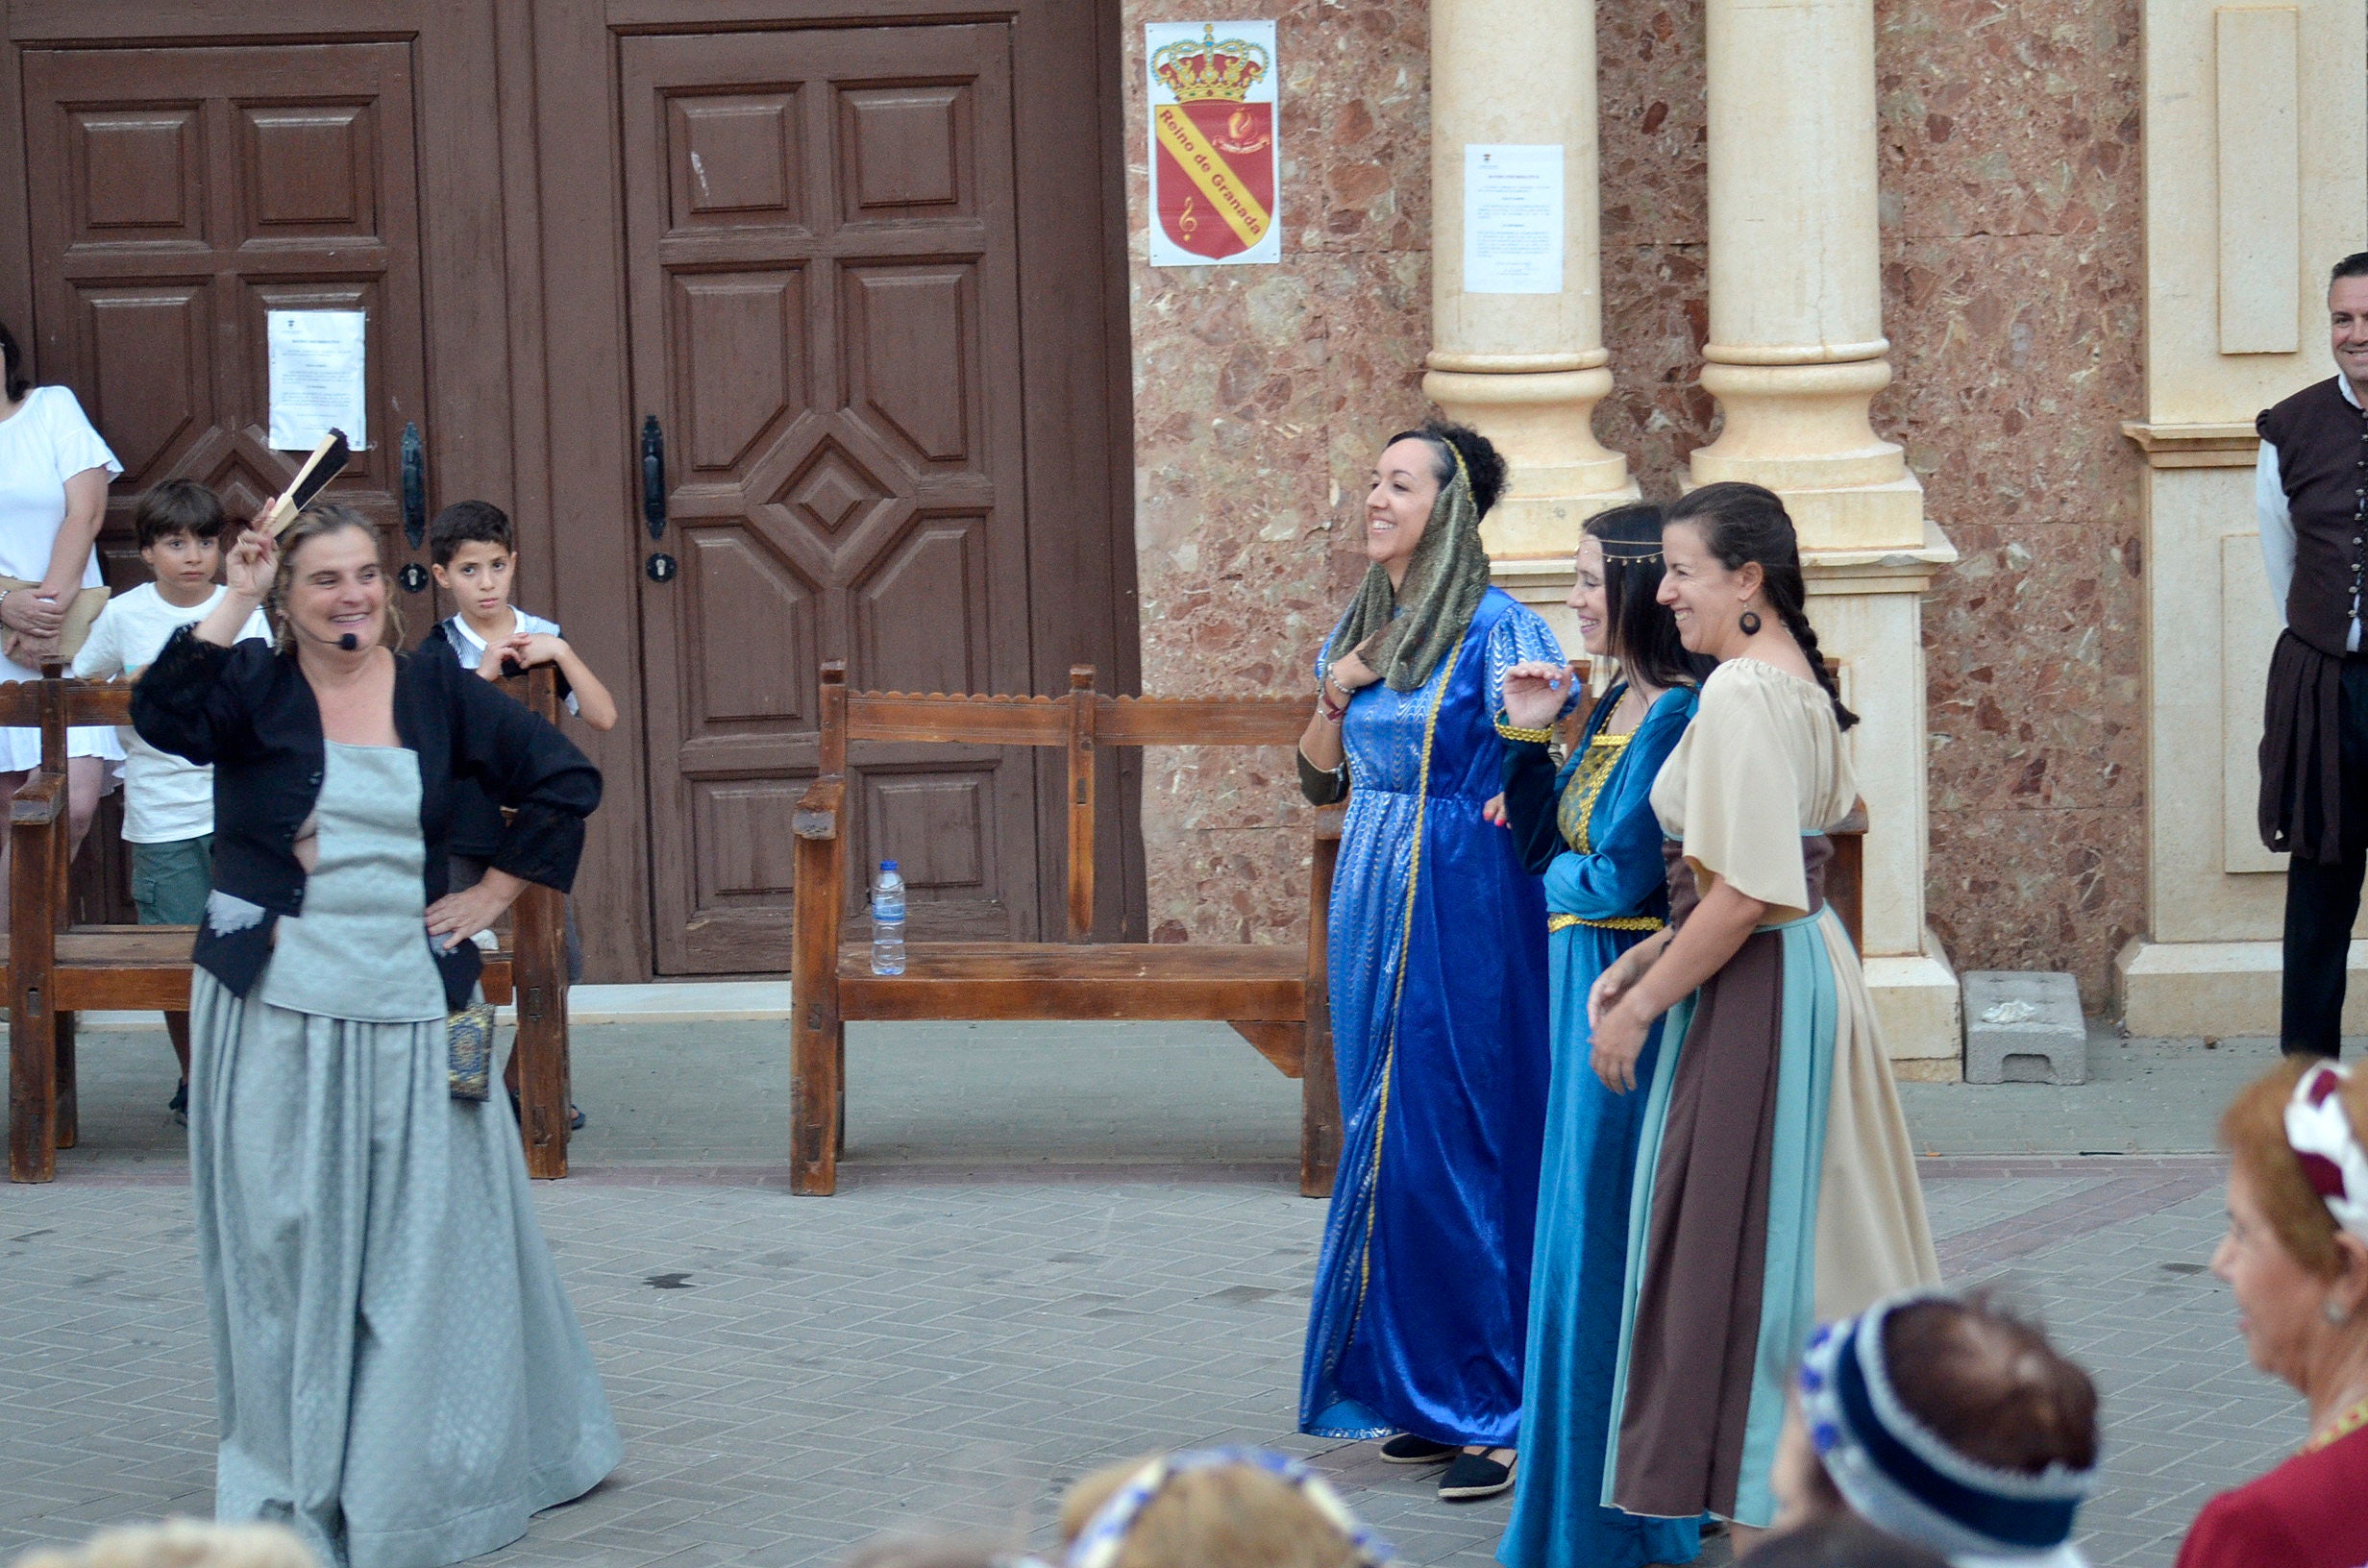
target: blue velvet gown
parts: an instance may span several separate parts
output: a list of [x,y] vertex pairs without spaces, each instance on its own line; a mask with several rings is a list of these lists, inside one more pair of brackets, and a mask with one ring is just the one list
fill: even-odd
[[1511,1445],[1518,1431],[1537,1184],[1548,1073],[1543,896],[1505,831],[1483,819],[1482,805],[1499,791],[1504,746],[1492,724],[1505,670],[1524,659],[1563,659],[1552,633],[1535,613],[1492,587],[1457,649],[1418,691],[1398,694],[1378,683],[1355,693],[1343,727],[1352,787],[1331,901],[1329,988],[1343,1115],[1343,1147],[1319,1266],[1303,1363],[1300,1429],[1314,1434],[1365,1439],[1405,1430],[1443,1443]]
[[1630,1568],[1691,1560],[1699,1550],[1699,1521],[1639,1518],[1599,1503],[1619,1340],[1633,1177],[1661,1040],[1657,1021],[1637,1063],[1638,1090],[1621,1095],[1608,1090],[1591,1068],[1587,995],[1602,970],[1665,920],[1667,910],[1662,831],[1649,800],[1652,784],[1696,709],[1696,693],[1681,687],[1664,692],[1629,737],[1599,734],[1626,688],[1616,685],[1590,718],[1586,747],[1573,752],[1543,800],[1526,800],[1514,768],[1507,774],[1508,819],[1531,867],[1543,866],[1549,924],[1552,1066],[1540,1189],[1526,1358],[1527,1381],[1513,1514],[1496,1556],[1510,1568]]

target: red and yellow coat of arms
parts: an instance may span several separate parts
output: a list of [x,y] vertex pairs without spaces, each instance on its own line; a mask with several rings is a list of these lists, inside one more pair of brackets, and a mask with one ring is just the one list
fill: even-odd
[[1263,262],[1279,259],[1280,235],[1276,213],[1278,161],[1272,63],[1273,22],[1224,24],[1231,37],[1220,39],[1216,24],[1147,24],[1153,221],[1149,258],[1154,265]]

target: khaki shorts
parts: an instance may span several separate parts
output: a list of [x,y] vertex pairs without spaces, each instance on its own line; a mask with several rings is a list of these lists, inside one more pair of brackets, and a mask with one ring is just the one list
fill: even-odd
[[188,840],[132,844],[131,889],[141,924],[201,924],[211,885],[211,834]]

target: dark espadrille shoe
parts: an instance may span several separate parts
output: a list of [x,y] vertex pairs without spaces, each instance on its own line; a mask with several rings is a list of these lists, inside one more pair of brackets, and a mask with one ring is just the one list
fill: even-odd
[[1380,1457],[1387,1462],[1398,1464],[1419,1464],[1443,1462],[1458,1453],[1455,1445],[1437,1442],[1411,1433],[1402,1433],[1382,1443]]
[[167,1108],[176,1124],[184,1127],[187,1126],[188,1084],[184,1080],[179,1085],[169,1102]]
[[1512,1464],[1498,1461],[1488,1454],[1459,1453],[1442,1477],[1439,1491],[1442,1500],[1455,1502],[1476,1501],[1498,1495],[1510,1489],[1515,1482]]

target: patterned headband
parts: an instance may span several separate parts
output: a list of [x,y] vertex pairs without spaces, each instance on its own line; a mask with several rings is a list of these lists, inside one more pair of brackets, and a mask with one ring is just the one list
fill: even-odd
[[1622,544],[1616,551],[1611,542],[1598,541],[1605,560],[1625,563],[1645,563],[1662,560],[1664,551],[1658,545],[1648,549],[1642,546]]
[[1299,1461],[1269,1451],[1243,1446],[1228,1446],[1165,1456],[1151,1460],[1125,1481],[1084,1527],[1068,1552],[1063,1568],[1111,1568],[1141,1513],[1174,1477],[1188,1471],[1244,1465],[1266,1471],[1295,1487],[1319,1514],[1346,1539],[1360,1561],[1371,1568],[1381,1568],[1394,1559],[1391,1546],[1357,1521],[1331,1486]]
[[2368,1240],[2368,1156],[2353,1128],[2339,1093],[2351,1071],[2337,1063],[2314,1065],[2302,1076],[2284,1111],[2284,1135],[2313,1190],[2323,1199],[2339,1227]]
[[2011,1557],[2035,1567],[2078,1562],[2067,1546],[2079,1506],[2091,1492],[2096,1472],[2053,1464],[2038,1476],[2004,1470],[1963,1457],[1904,1408],[1890,1384],[1883,1350],[1883,1325],[1892,1311],[1921,1301],[1954,1299],[1940,1292],[1914,1291],[1886,1299],[1859,1316],[1821,1326],[1811,1341],[1798,1378],[1802,1413],[1827,1472],[1852,1508],[1876,1527],[1948,1556],[1980,1556]]

